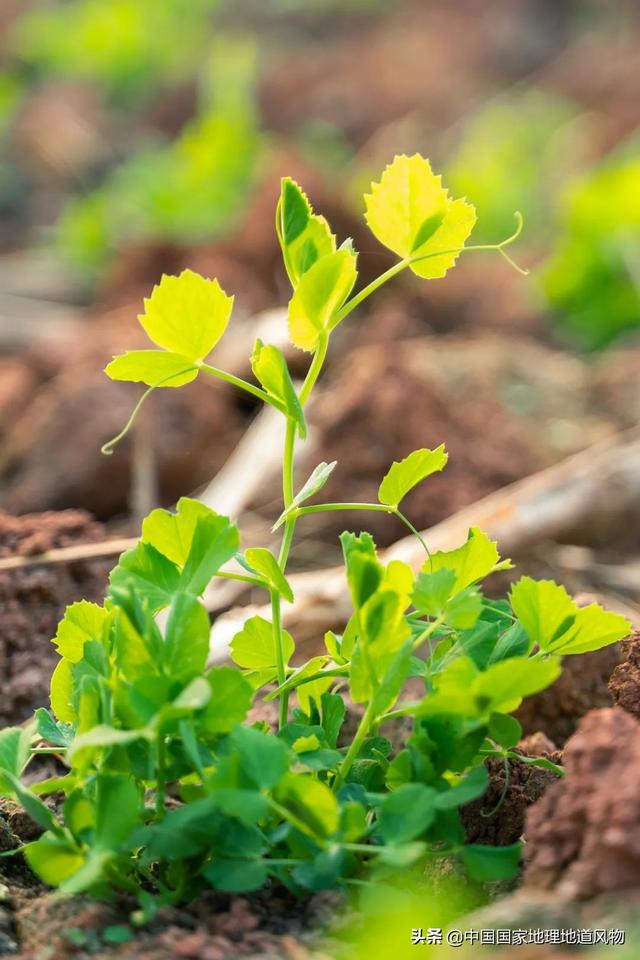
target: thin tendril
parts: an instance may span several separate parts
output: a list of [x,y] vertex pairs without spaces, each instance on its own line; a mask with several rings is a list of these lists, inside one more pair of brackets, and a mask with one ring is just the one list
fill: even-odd
[[101,447],[101,453],[108,456],[112,454],[115,447],[129,432],[133,426],[138,416],[143,405],[149,396],[158,388],[164,385],[171,380],[197,369],[195,365],[172,374],[164,378],[156,384],[148,387],[139,399],[134,407],[130,416],[122,430],[114,437]]

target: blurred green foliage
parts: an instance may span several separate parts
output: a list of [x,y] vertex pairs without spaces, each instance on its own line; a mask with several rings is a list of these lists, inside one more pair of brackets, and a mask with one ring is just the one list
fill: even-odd
[[246,204],[246,194],[253,180],[263,145],[254,109],[255,48],[253,43],[228,37],[216,43],[202,66],[198,115],[186,124],[175,140],[149,142],[140,146],[124,163],[112,172],[98,189],[86,196],[72,199],[63,212],[57,229],[58,247],[64,259],[79,266],[90,275],[104,267],[113,252],[124,245],[154,240],[188,243],[218,236],[231,226]]
[[559,240],[544,271],[543,284],[549,302],[556,312],[558,325],[584,348],[594,350],[604,348],[622,335],[640,327],[640,153],[637,141],[608,158],[594,171],[568,186],[562,197]]
[[115,103],[130,106],[149,95],[192,76],[196,60],[207,53],[207,28],[212,12],[221,5],[219,0],[80,0],[71,3],[55,0],[34,8],[19,19],[13,33],[12,44],[23,63],[31,67],[37,76],[84,80],[93,84]]
[[577,113],[576,107],[567,101],[535,89],[492,100],[469,119],[464,126],[460,143],[446,167],[446,178],[455,194],[464,195],[476,206],[479,222],[476,239],[481,242],[490,241],[512,230],[514,210],[520,210],[524,216],[528,236],[537,236],[548,230],[554,197],[560,184],[575,171],[575,157],[581,152],[575,140],[580,134],[579,126],[572,123]]

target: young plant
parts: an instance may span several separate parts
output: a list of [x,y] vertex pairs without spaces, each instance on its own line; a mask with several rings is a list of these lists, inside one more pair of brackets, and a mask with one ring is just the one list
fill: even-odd
[[[366,198],[366,217],[373,234],[398,256],[395,266],[355,294],[357,255],[350,240],[340,244],[294,181],[284,179],[275,223],[292,292],[289,307],[290,340],[312,358],[302,386],[296,389],[281,351],[257,341],[251,357],[254,384],[214,367],[208,358],[229,322],[233,301],[216,282],[189,272],[160,280],[139,319],[156,348],[119,355],[106,367],[110,378],[144,383],[150,391],[182,386],[202,375],[222,379],[277,408],[286,420],[278,549],[252,545],[241,552],[236,524],[193,499],[180,499],[175,513],[157,508],[144,520],[139,544],[119,558],[103,606],[81,601],[69,607],[54,639],[61,658],[51,681],[51,713],[40,708],[31,724],[0,733],[0,792],[22,804],[44,833],[22,849],[41,879],[66,893],[128,891],[138,897],[145,917],[160,903],[183,902],[208,885],[228,892],[256,890],[272,878],[298,893],[354,883],[447,859],[479,881],[512,877],[517,870],[520,844],[501,848],[467,843],[458,810],[486,790],[485,757],[512,758],[522,730],[511,715],[525,697],[551,685],[561,672],[561,658],[611,644],[630,632],[628,621],[595,605],[579,609],[560,585],[523,577],[504,601],[489,601],[481,591],[485,577],[511,566],[485,534],[475,527],[455,550],[431,553],[400,509],[408,491],[447,465],[445,447],[417,450],[390,466],[374,503],[312,503],[336,465],[320,463],[300,488],[294,475],[294,445],[306,436],[305,407],[321,371],[333,330],[385,281],[406,269],[426,279],[443,277],[463,251],[496,250],[509,260],[505,247],[518,235],[495,245],[465,246],[475,220],[474,210],[462,199],[452,199],[421,156],[395,158]],[[382,511],[401,518],[422,542],[426,556],[417,574],[401,561],[381,562],[370,534],[344,533],[341,539],[353,611],[342,632],[326,632],[323,652],[302,663],[295,655],[295,639],[282,627],[282,606],[294,600],[286,568],[298,524],[310,513],[347,510]],[[230,645],[233,665],[209,666],[210,622],[201,597],[213,578],[234,578],[265,590],[272,615],[249,617]],[[64,763],[65,774],[27,788],[21,778],[30,761],[45,751]],[[247,719],[255,700],[278,701],[278,725]],[[348,698],[359,720],[353,737],[343,734]],[[421,680],[425,693],[414,701],[402,694],[409,678]],[[54,794],[65,798],[54,809],[41,798]]]

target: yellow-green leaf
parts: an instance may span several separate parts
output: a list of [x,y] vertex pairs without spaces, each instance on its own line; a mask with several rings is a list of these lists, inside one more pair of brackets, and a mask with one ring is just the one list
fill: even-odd
[[510,598],[513,609],[532,642],[536,643],[541,649],[562,655],[582,653],[595,650],[620,640],[631,632],[631,624],[625,617],[606,611],[596,603],[580,608],[562,586],[547,580],[534,580],[529,577],[522,577],[512,588]]
[[336,247],[335,237],[331,232],[328,224],[324,217],[314,214],[308,198],[296,182],[287,177],[282,179],[280,199],[278,203],[276,219],[276,229],[282,250],[285,267],[294,290],[302,275],[320,258],[335,251]]
[[[255,616],[248,619],[244,624],[242,630],[234,636],[230,646],[231,659],[238,665],[248,669],[261,671],[275,669],[277,661],[272,624],[260,616]],[[295,647],[293,639],[287,631],[283,629],[282,634],[283,657],[286,666],[294,652]]]
[[114,381],[141,382],[149,386],[162,387],[178,387],[193,381],[198,375],[198,370],[190,359],[177,353],[155,350],[137,350],[116,356],[105,368],[105,373]]
[[276,559],[267,548],[250,548],[245,551],[246,560],[253,570],[265,578],[268,584],[288,601],[293,602],[293,594],[290,586]]
[[256,378],[271,397],[275,398],[284,407],[285,413],[297,423],[299,435],[303,440],[306,436],[307,430],[303,410],[293,384],[286,360],[280,350],[272,345],[265,345],[259,338],[255,344],[251,359],[251,366]]
[[227,296],[216,279],[207,279],[190,270],[185,270],[178,276],[163,275],[160,284],[155,286],[150,297],[145,300],[145,313],[139,316],[140,323],[152,341],[163,349],[183,356],[192,361],[201,361],[208,355],[225,331],[233,305],[233,297]]
[[428,476],[443,469],[448,461],[448,455],[445,451],[444,443],[434,450],[425,448],[414,451],[401,461],[394,461],[380,484],[378,495],[379,502],[396,508],[409,491]]
[[59,623],[56,635],[52,642],[56,645],[58,653],[63,657],[72,662],[79,662],[82,658],[85,642],[95,640],[99,641],[102,636],[103,626],[108,615],[106,610],[96,604],[86,601],[79,601],[67,607],[63,618]]
[[311,352],[316,348],[319,336],[324,332],[328,333],[337,324],[336,315],[349,295],[356,281],[356,257],[349,249],[342,249],[323,256],[302,276],[294,294],[289,303],[289,327],[290,337],[293,344],[301,349]]
[[434,174],[428,160],[417,154],[410,157],[405,155],[396,156],[391,164],[386,167],[378,183],[372,183],[371,192],[365,196],[367,223],[378,240],[402,258],[411,261],[411,269],[422,278],[443,277],[449,268],[453,266],[475,223],[475,209],[463,199],[453,200],[441,183],[441,177]]
[[64,723],[75,723],[77,719],[76,712],[72,704],[73,688],[73,683],[71,671],[71,664],[69,660],[63,659],[58,664],[52,674],[50,685],[50,699],[51,707],[58,720]]
[[449,551],[439,551],[432,554],[424,563],[422,571],[426,573],[434,573],[443,569],[454,571],[456,578],[451,590],[452,595],[484,578],[491,573],[500,570],[511,569],[512,565],[511,560],[501,560],[496,543],[492,541],[478,528],[471,528],[466,542],[459,548]]
[[176,514],[162,508],[154,509],[144,520],[142,526],[142,541],[150,544],[163,555],[181,567],[185,564],[190,552],[197,524],[200,519],[211,516],[219,516],[199,501],[183,496],[178,502]]

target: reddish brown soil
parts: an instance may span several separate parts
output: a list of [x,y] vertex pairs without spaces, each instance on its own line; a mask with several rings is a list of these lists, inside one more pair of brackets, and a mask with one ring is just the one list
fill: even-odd
[[549,787],[542,799],[529,810],[526,825],[526,854],[525,886],[541,889],[552,889],[564,898],[579,899],[640,886],[640,722],[618,707],[590,711],[567,743],[562,757],[567,777]]
[[[527,809],[540,798],[548,787],[559,778],[551,771],[514,760],[507,761],[508,773],[502,761],[492,758],[487,761],[489,784],[486,793],[461,809],[462,820],[469,842],[503,846],[517,842],[523,834]],[[519,748],[523,755],[544,757],[555,763],[561,763],[560,753],[554,749],[554,745],[540,734],[523,740]]]
[[[65,564],[26,567],[18,570],[0,571],[0,675],[2,679],[2,696],[0,700],[0,726],[21,722],[29,717],[34,708],[47,704],[50,674],[57,659],[54,648],[49,641],[55,634],[58,622],[68,604],[82,598],[97,601],[103,600],[109,562],[101,560],[82,561]],[[13,517],[0,513],[0,557],[29,556],[49,549],[100,540],[104,537],[104,529],[84,511],[70,511]]]
[[561,746],[575,730],[581,718],[591,710],[612,705],[612,698],[608,688],[608,680],[621,658],[621,652],[617,644],[590,653],[564,657],[562,673],[553,686],[525,700],[517,712],[517,717],[527,734],[540,730]]
[[640,720],[640,631],[637,631],[621,643],[621,650],[624,660],[614,670],[609,682],[609,690],[616,704]]

